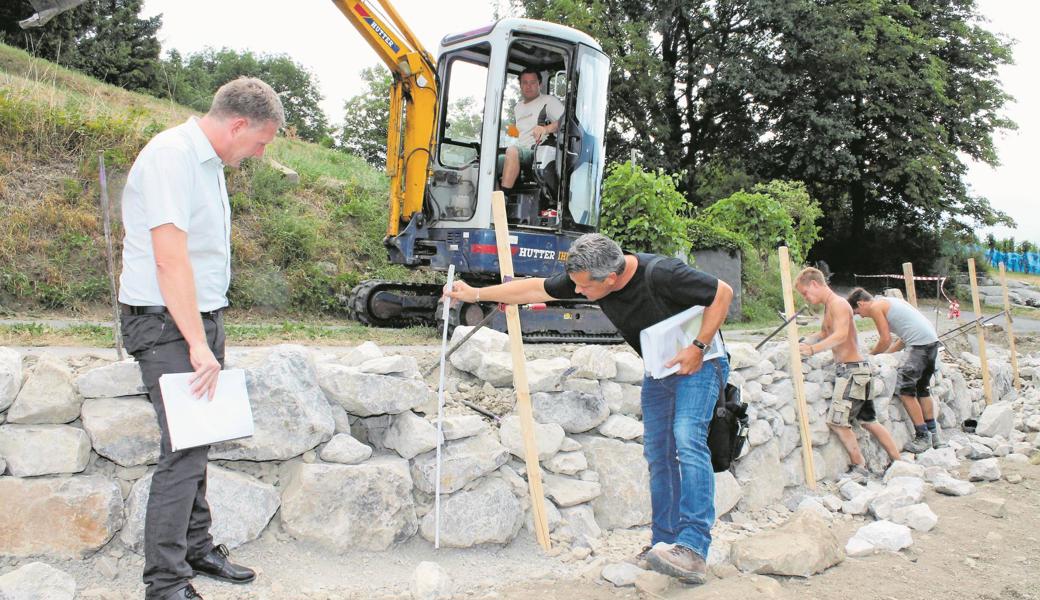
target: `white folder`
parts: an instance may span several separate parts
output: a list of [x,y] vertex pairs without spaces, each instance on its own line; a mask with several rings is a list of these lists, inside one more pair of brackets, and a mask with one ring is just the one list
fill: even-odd
[[[665,364],[672,359],[683,349],[691,345],[700,330],[704,309],[700,306],[695,306],[646,328],[640,332],[640,343],[646,372],[654,379],[660,379],[677,372],[681,367],[677,364],[667,368]],[[704,353],[703,359],[705,362],[725,355],[725,346],[720,334],[716,333]]]
[[239,368],[220,371],[215,393],[212,399],[194,397],[191,392],[189,382],[190,373],[164,374],[159,379],[170,437],[173,451],[251,436],[255,432],[245,379],[245,372]]

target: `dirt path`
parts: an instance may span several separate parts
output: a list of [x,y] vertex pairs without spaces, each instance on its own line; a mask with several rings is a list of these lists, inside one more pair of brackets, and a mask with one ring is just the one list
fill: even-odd
[[[1023,478],[1021,483],[1013,484],[1003,481],[979,485],[975,496],[956,498],[929,492],[925,500],[939,517],[939,524],[929,533],[914,532],[914,545],[899,554],[886,553],[863,558],[851,558],[821,574],[808,579],[738,576],[722,579],[713,576],[706,585],[696,587],[674,586],[660,596],[669,600],[737,600],[747,598],[773,598],[785,600],[818,600],[844,598],[850,600],[900,600],[918,598],[940,598],[944,600],[1040,600],[1040,466],[1003,464],[1004,474],[1019,473]],[[521,584],[500,590],[498,598],[520,600],[534,598],[561,600],[652,597],[636,591],[614,588],[604,581],[598,584],[570,582],[551,585],[541,583]],[[998,519],[979,512],[972,506],[979,498],[1005,498],[1007,515]],[[845,539],[867,521],[855,520],[839,524]]]

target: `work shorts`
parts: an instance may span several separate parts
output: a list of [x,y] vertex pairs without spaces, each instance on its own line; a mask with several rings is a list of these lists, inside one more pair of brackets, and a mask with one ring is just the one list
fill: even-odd
[[930,396],[930,380],[935,371],[935,365],[937,357],[939,341],[928,345],[912,346],[906,348],[904,360],[897,372],[897,380],[896,389],[901,396],[914,396],[920,398]]
[[871,389],[872,373],[869,363],[865,362],[852,362],[838,364],[834,390],[827,416],[828,424],[840,427],[851,427],[853,419],[863,422],[872,422],[876,420],[875,408],[872,399]]

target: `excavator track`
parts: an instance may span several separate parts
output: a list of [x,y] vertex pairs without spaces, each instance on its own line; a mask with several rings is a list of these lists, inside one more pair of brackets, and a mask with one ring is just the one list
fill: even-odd
[[400,328],[423,324],[434,325],[436,321],[435,308],[443,286],[439,284],[429,284],[382,280],[369,280],[361,283],[352,290],[347,305],[347,310],[351,318],[371,327]]
[[[399,328],[417,325],[443,326],[439,301],[443,285],[380,280],[369,280],[361,283],[352,290],[347,308],[351,318],[371,327]],[[553,330],[529,331],[523,333],[523,341],[529,343],[575,343],[614,344],[625,343],[618,333],[588,332],[579,331],[561,332]],[[453,306],[449,312],[449,330],[464,324],[476,324],[488,310],[496,310],[495,305],[482,303],[480,312],[472,312],[479,308],[471,304]],[[504,314],[490,321],[487,327],[506,332]],[[570,307],[569,310],[579,310],[578,306],[562,303],[561,307]],[[468,311],[467,318],[463,318],[463,310]],[[573,319],[563,322],[576,323]]]

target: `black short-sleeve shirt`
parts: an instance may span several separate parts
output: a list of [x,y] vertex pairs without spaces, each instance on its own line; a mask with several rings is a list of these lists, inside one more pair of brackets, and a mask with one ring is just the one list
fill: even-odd
[[[646,290],[645,274],[646,266],[656,255],[639,253],[635,254],[638,264],[635,274],[623,288],[607,295],[596,302],[629,344],[641,355],[639,336],[642,329],[694,306],[708,306],[714,301],[718,286],[717,278],[687,265],[677,258],[664,257],[654,268],[652,285],[660,303],[668,312],[662,312]],[[544,283],[545,292],[557,300],[584,299],[576,290],[576,286],[566,273],[562,272],[547,278]]]

